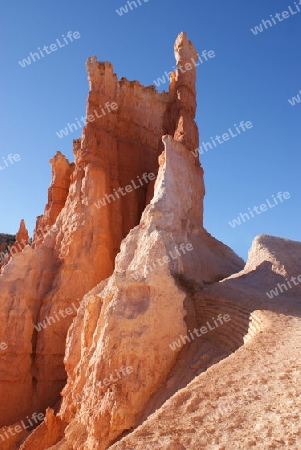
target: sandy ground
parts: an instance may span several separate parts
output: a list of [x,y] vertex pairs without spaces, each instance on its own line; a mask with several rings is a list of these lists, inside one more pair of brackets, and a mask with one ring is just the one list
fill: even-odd
[[188,386],[177,393],[132,434],[110,448],[111,450],[136,449],[158,449],[179,450],[186,449],[235,450],[251,448],[262,449],[291,449],[296,450],[301,448],[301,424],[300,420],[301,400],[301,318],[276,314],[266,311],[262,313],[265,330],[257,335],[253,340],[222,361],[210,368],[204,373],[194,379]]
[[186,352],[186,360],[182,364],[182,371],[177,367],[178,390],[173,385],[175,392],[152,414],[135,430],[110,447],[110,450],[203,450],[280,449],[301,450],[301,284],[270,300],[265,293],[280,281],[285,281],[289,273],[294,274],[301,273],[300,243],[297,248],[291,247],[285,257],[286,270],[281,274],[284,266],[279,260],[277,253],[280,247],[271,255],[275,260],[272,271],[270,263],[259,261],[241,273],[233,276],[221,283],[216,283],[200,294],[205,298],[219,298],[228,301],[234,300],[243,307],[248,307],[260,324],[255,333],[245,336],[244,343],[235,351],[207,369],[202,366],[202,351],[194,349],[194,361],[199,358],[202,373],[198,374],[185,386],[185,374],[193,358],[189,351]]

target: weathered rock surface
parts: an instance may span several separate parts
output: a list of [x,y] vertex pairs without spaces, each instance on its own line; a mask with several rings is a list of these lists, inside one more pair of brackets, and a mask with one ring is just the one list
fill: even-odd
[[[81,298],[92,288],[113,273],[115,257],[119,250],[121,241],[139,221],[146,204],[153,197],[147,183],[137,184],[137,179],[142,177],[144,173],[158,175],[158,157],[162,149],[161,137],[164,133],[163,119],[169,98],[167,93],[160,94],[152,87],[145,88],[137,82],[130,82],[125,79],[118,80],[110,63],[98,63],[95,58],[89,58],[87,65],[89,75],[90,91],[88,99],[87,115],[94,114],[94,121],[90,121],[84,129],[82,139],[74,141],[75,163],[71,165],[59,151],[52,160],[52,179],[44,215],[38,219],[32,247],[27,246],[21,254],[16,254],[3,269],[0,281],[1,301],[0,305],[1,337],[8,345],[0,360],[0,388],[5,406],[0,407],[0,424],[5,425],[24,418],[28,413],[45,411],[47,406],[54,406],[66,381],[66,375],[63,363],[66,334]],[[101,206],[99,201],[130,184],[136,181],[135,187],[132,191]],[[116,103],[119,107],[104,115],[102,109],[107,101]],[[71,306],[73,313],[66,317],[65,310]]]
[[[142,181],[143,174],[158,174],[158,157],[163,148],[162,135],[176,131],[166,116],[171,96],[167,93],[159,93],[152,87],[144,87],[139,83],[117,78],[110,63],[100,63],[93,57],[87,61],[90,88],[87,111],[88,122],[84,129],[82,138],[73,142],[75,162],[71,165],[59,151],[52,160],[52,179],[44,215],[38,218],[32,247],[27,246],[21,254],[16,254],[3,269],[0,281],[0,298],[1,338],[10,344],[0,359],[0,388],[7,406],[0,407],[0,424],[5,425],[24,418],[28,413],[45,411],[46,406],[54,406],[67,379],[63,363],[66,334],[81,298],[92,288],[113,273],[115,256],[119,253],[121,240],[138,224],[145,206],[152,198],[154,184]],[[131,184],[136,187],[130,191],[122,194],[119,190]],[[117,109],[104,110],[105,105],[116,103]],[[66,317],[65,310],[72,307],[72,314]],[[202,209],[202,198],[200,198],[200,212]]]
[[[300,415],[301,375],[300,368],[301,344],[301,243],[271,236],[261,235],[254,240],[245,269],[239,273],[195,292],[193,299],[200,326],[210,318],[226,312],[232,317],[227,331],[226,324],[207,335],[212,343],[237,351],[207,370],[202,358],[194,351],[191,359],[182,353],[183,360],[177,376],[179,380],[192,362],[200,374],[189,384],[180,390],[131,434],[109,448],[113,450],[124,450],[129,448],[154,450],[165,449],[207,449],[226,448],[237,450],[253,447],[260,450],[289,448],[296,450],[300,447],[301,435],[299,420]],[[267,293],[281,284],[283,292],[270,299]],[[300,284],[290,281],[293,276],[296,282],[300,275]],[[204,347],[204,335],[198,344]]]
[[[202,208],[200,200],[204,197],[203,170],[195,165],[194,158],[183,145],[167,136],[164,137],[165,153],[156,183],[154,198],[144,211],[139,225],[132,230],[122,244],[121,253],[117,256],[115,269],[111,278],[94,289],[85,297],[75,321],[69,331],[66,352],[66,368],[69,376],[60,413],[63,419],[71,423],[66,430],[66,440],[79,448],[95,448],[104,449],[122,433],[136,425],[150,398],[166,379],[177,359],[177,354],[168,345],[188,330],[184,319],[187,313],[184,306],[187,294],[177,281],[181,276],[201,284],[205,281],[213,281],[217,274],[228,274],[242,267],[243,263],[232,251],[206,233],[202,226]],[[132,367],[132,373],[105,388],[98,386],[100,381],[118,373],[122,367]],[[76,443],[73,431],[81,426],[87,441],[82,445],[82,435]],[[82,401],[76,404],[75,397],[80,392],[82,396]]]
[[[12,243],[10,238],[1,244],[0,249],[3,248],[1,251],[0,268],[6,265],[13,256],[13,255],[17,253],[22,252],[25,247],[29,242],[29,238],[28,231],[25,225],[24,219],[22,219],[20,223],[19,231],[17,233]],[[11,242],[9,246],[8,242]]]
[[[10,427],[6,427],[4,427],[0,428],[0,446],[1,450],[16,450],[20,449],[20,445],[22,445],[22,442],[29,436],[30,432],[22,427],[21,422],[17,422],[17,423],[10,424]],[[16,426],[18,431],[21,427],[21,432],[16,433],[14,430]],[[12,430],[10,432],[9,428]]]
[[71,175],[75,164],[71,164],[59,150],[54,157],[49,161],[52,166],[52,177],[51,184],[48,190],[48,201],[43,215],[38,217],[34,233],[33,248],[42,243],[44,236],[55,222],[58,216],[65,204],[68,195],[71,179]]
[[22,219],[20,223],[20,227],[19,230],[16,235],[16,243],[23,244],[24,246],[28,244],[29,240],[29,235],[25,225],[24,219]]
[[66,424],[59,419],[59,418],[55,416],[54,412],[50,407],[46,411],[46,416],[43,423],[33,432],[19,448],[22,450],[30,450],[43,448],[47,448],[51,447],[53,442],[59,440],[63,433],[66,426]]
[[[286,304],[268,299],[265,292],[296,270],[301,271],[300,244],[262,235],[254,241],[247,265],[229,248],[212,237],[203,227],[203,201],[205,192],[202,166],[192,153],[198,146],[199,138],[194,118],[196,110],[195,66],[183,73],[179,67],[197,59],[197,52],[184,33],[180,33],[175,44],[177,71],[171,75],[169,92],[158,93],[155,89],[116,76],[110,63],[100,63],[92,56],[87,63],[90,89],[87,108],[87,122],[81,139],[73,141],[75,160],[71,165],[59,151],[52,160],[52,179],[44,214],[38,218],[33,243],[14,256],[2,270],[0,278],[0,342],[7,342],[7,348],[0,353],[0,427],[25,419],[29,414],[47,411],[45,419],[22,444],[21,450],[103,450],[109,448],[146,448],[145,435],[151,448],[185,449],[216,448],[207,446],[215,429],[210,422],[205,434],[194,430],[202,427],[207,413],[211,414],[223,394],[235,400],[235,393],[250,379],[252,385],[263,369],[264,351],[270,350],[275,343],[274,322],[279,334],[281,325],[291,324],[299,337],[298,285],[285,294]],[[201,338],[181,341],[184,336],[191,337],[192,329],[203,327],[220,313],[232,319]],[[216,445],[225,445],[222,424],[216,430]],[[275,370],[280,366],[280,355],[268,358]],[[263,350],[256,363],[256,345],[264,338]],[[14,449],[17,441],[5,442],[8,450]],[[283,342],[283,349],[291,360],[292,352]],[[266,442],[273,446],[273,434],[269,433]],[[289,322],[280,314],[297,316]],[[230,413],[233,427],[240,428]],[[177,407],[185,425],[181,427]],[[260,412],[256,405],[253,418]],[[124,436],[141,424],[136,431]],[[19,237],[25,233],[23,225]]]
[[[175,140],[183,143],[190,152],[199,147],[199,135],[197,126],[194,120],[196,113],[196,67],[195,63],[198,59],[198,55],[194,47],[187,37],[186,33],[180,33],[175,42],[176,71],[171,74],[170,81],[170,99],[167,114],[167,134],[173,136]],[[199,160],[195,158],[195,163],[199,165]]]

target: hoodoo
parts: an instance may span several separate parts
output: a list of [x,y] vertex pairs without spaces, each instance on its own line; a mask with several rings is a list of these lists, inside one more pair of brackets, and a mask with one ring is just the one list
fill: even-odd
[[[117,77],[110,62],[98,62],[94,55],[87,60],[89,90],[85,125],[81,138],[73,141],[74,162],[70,163],[60,151],[51,159],[52,177],[44,214],[38,217],[32,245],[27,245],[3,267],[0,278],[0,341],[8,344],[0,353],[0,436],[6,436],[8,427],[16,427],[28,417],[46,416],[40,426],[4,438],[8,449],[71,450],[146,449],[146,437],[152,449],[190,449],[205,448],[199,428],[206,429],[206,437],[213,432],[206,420],[219,398],[239,389],[237,366],[250,383],[257,379],[258,362],[250,361],[254,370],[248,372],[246,352],[251,351],[258,335],[273,321],[273,307],[265,294],[271,283],[278,282],[293,269],[301,274],[300,258],[294,256],[292,248],[297,248],[300,257],[300,244],[264,236],[257,239],[253,245],[247,265],[228,247],[211,236],[203,227],[204,172],[195,151],[199,144],[199,135],[196,123],[196,77],[198,54],[185,33],[180,33],[175,42],[176,71],[171,73],[169,91],[160,93],[154,87]],[[103,116],[93,115],[99,105],[113,105],[118,105]],[[294,311],[293,304],[299,286],[294,286],[288,293],[287,305]],[[180,428],[179,413],[183,419],[183,445],[173,430]],[[28,241],[24,221],[16,238]],[[266,347],[274,332],[272,327],[261,339]],[[281,329],[282,319],[277,318],[275,331]],[[221,414],[231,409],[220,407]],[[189,63],[190,70],[181,71]]]

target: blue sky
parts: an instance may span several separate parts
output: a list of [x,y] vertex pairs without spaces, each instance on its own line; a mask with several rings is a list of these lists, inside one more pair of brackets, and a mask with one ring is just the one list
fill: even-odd
[[[99,61],[111,61],[119,77],[124,76],[131,80],[138,79],[142,84],[151,85],[175,64],[173,50],[174,41],[179,32],[186,31],[199,53],[212,50],[216,55],[198,67],[197,96],[198,110],[196,118],[202,142],[226,132],[242,121],[251,121],[253,127],[204,153],[201,158],[205,173],[206,194],[205,201],[205,226],[210,233],[233,248],[244,259],[255,235],[265,233],[301,241],[300,210],[301,126],[301,101],[293,106],[287,101],[300,93],[301,87],[300,71],[301,13],[298,13],[293,0],[254,1],[234,0],[226,2],[222,0],[208,1],[140,0],[141,5],[120,16],[115,11],[126,4],[126,0],[50,1],[1,1],[2,68],[1,97],[1,126],[0,177],[1,185],[0,208],[1,213],[0,232],[13,233],[17,231],[20,219],[24,218],[31,235],[37,216],[43,213],[51,176],[50,159],[59,149],[73,162],[72,139],[80,138],[80,133],[74,132],[61,139],[55,133],[85,113],[88,86],[85,62],[89,56],[96,55]],[[228,223],[243,213],[272,199],[279,192],[290,192],[290,198],[233,228]],[[61,43],[69,31],[81,33],[79,38],[23,68],[18,62],[59,39]],[[277,14],[290,9],[294,12],[280,22],[274,18],[275,24],[254,36],[250,29]],[[9,163],[7,157],[10,153],[20,155],[20,161]]]

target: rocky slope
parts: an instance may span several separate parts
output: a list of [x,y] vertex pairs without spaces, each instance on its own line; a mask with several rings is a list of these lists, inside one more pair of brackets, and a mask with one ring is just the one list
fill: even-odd
[[15,241],[15,235],[11,235],[2,233],[0,235],[0,268],[6,258],[8,253],[8,249]]
[[[299,449],[301,443],[300,414],[301,310],[301,243],[263,235],[254,240],[245,269],[238,274],[194,292],[193,300],[200,327],[210,317],[216,317],[220,313],[228,313],[231,317],[228,331],[223,325],[208,335],[211,342],[221,346],[227,351],[237,351],[208,369],[204,356],[210,356],[205,349],[200,359],[194,350],[191,359],[182,354],[184,361],[180,371],[185,372],[192,361],[200,374],[180,390],[131,434],[112,446],[112,450],[139,449],[206,449],[210,450],[225,449],[239,450],[249,448],[264,449]],[[270,299],[266,293],[280,286],[284,290]],[[204,348],[205,344],[203,335],[198,345]],[[249,330],[247,323],[250,316]]]
[[15,240],[15,236],[13,235],[8,234],[0,233],[0,240],[1,250],[3,247],[2,248],[3,243],[7,243],[8,244],[13,243]]

